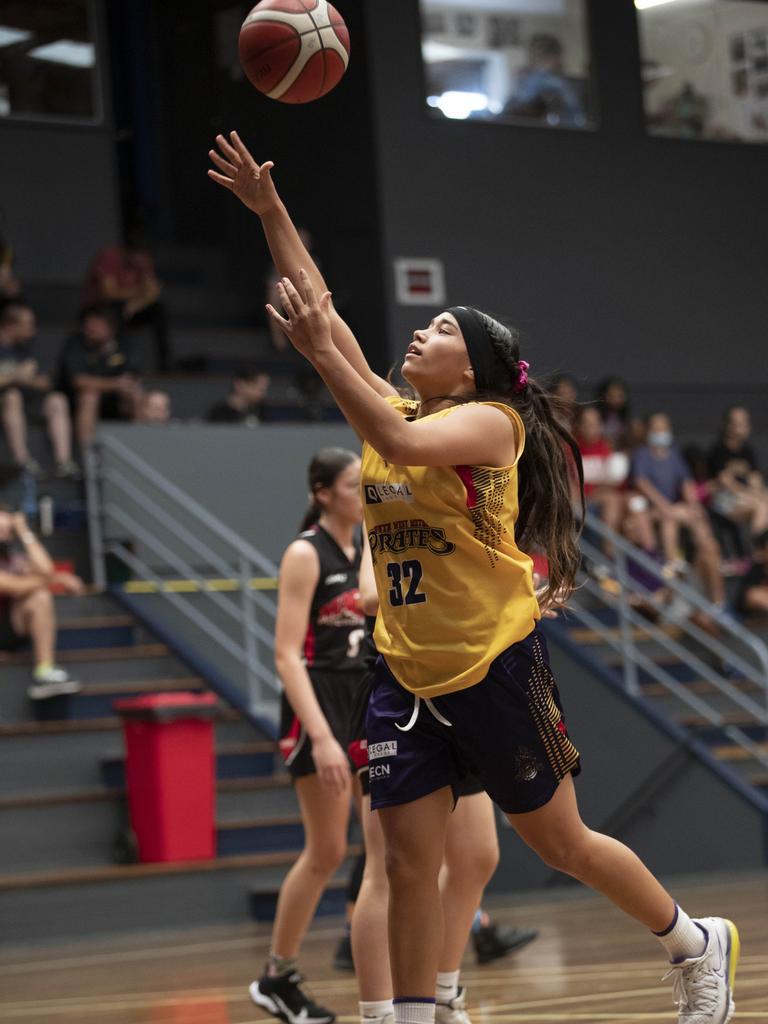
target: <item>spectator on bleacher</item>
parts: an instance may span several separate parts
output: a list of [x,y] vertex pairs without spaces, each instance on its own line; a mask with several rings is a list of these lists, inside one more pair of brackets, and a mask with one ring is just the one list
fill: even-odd
[[680,532],[683,527],[689,531],[694,549],[694,564],[702,580],[707,596],[711,602],[722,607],[724,602],[724,584],[720,569],[720,551],[704,508],[699,500],[691,473],[675,443],[670,419],[665,413],[655,413],[647,418],[647,443],[634,450],[631,461],[631,473],[635,488],[649,501],[652,513],[659,525],[662,548],[666,562],[666,570],[669,575],[675,575],[685,571],[687,566],[681,556]]
[[578,386],[574,377],[566,373],[561,373],[553,377],[549,382],[549,391],[560,399],[560,411],[565,424],[571,430],[575,422],[578,410]]
[[108,303],[85,308],[81,314],[81,330],[66,341],[61,355],[59,371],[60,386],[75,405],[76,436],[82,448],[92,440],[99,419],[134,419],[141,396],[141,385],[127,343],[118,336],[119,315]]
[[753,559],[751,567],[740,582],[739,589],[734,602],[737,610],[743,614],[756,613],[768,614],[768,529],[753,539]]
[[168,324],[166,310],[161,298],[161,287],[147,243],[140,231],[134,229],[128,232],[124,244],[105,247],[97,255],[90,269],[86,286],[85,303],[91,305],[107,302],[113,304],[120,313],[124,327],[150,326],[153,333],[156,351],[157,368],[162,371],[169,371],[171,362]]
[[50,557],[29,527],[22,513],[14,513],[6,506],[0,506],[0,650],[12,652],[28,642],[32,645],[34,665],[33,679],[27,691],[30,698],[36,700],[79,691],[81,687],[65,670],[55,664],[56,616],[50,588],[52,584],[64,592],[75,595],[83,592],[83,582],[69,572],[57,572]]
[[603,431],[605,439],[611,444],[616,451],[625,450],[631,445],[633,426],[628,387],[624,380],[614,376],[605,379],[599,383],[595,391],[595,402],[603,421]]
[[142,395],[137,416],[137,422],[152,425],[167,425],[171,418],[171,398],[167,392],[155,389],[146,392]]
[[21,285],[15,274],[13,266],[13,249],[7,238],[0,232],[0,302],[4,299],[16,298],[21,295]]
[[752,429],[750,413],[744,406],[735,405],[725,411],[720,437],[709,451],[708,464],[713,493],[711,504],[714,511],[732,522],[746,525],[752,537],[763,533],[768,527],[768,491],[759,469],[757,457],[750,440]]
[[[655,552],[656,544],[652,523],[649,515],[647,499],[626,487],[631,465],[628,458],[623,452],[616,452],[604,436],[604,422],[596,406],[582,406],[578,412],[574,432],[582,457],[584,480],[584,493],[588,507],[592,507],[607,526],[619,533],[624,533],[628,520],[632,519],[631,530],[634,541],[649,552]],[[612,546],[604,541],[603,548],[608,555],[612,555]]]
[[69,407],[65,395],[52,389],[50,377],[41,373],[34,352],[36,322],[33,310],[21,299],[10,299],[0,309],[0,404],[5,435],[14,461],[33,476],[43,475],[39,464],[30,454],[27,442],[27,423],[30,418],[43,418],[53,450],[55,462],[54,475],[58,478],[79,478],[80,469],[72,458],[72,428]]
[[246,367],[233,375],[230,391],[226,398],[209,409],[206,419],[211,423],[227,423],[231,424],[242,423],[252,425],[264,419],[265,405],[264,400],[271,380],[267,373],[255,367]]

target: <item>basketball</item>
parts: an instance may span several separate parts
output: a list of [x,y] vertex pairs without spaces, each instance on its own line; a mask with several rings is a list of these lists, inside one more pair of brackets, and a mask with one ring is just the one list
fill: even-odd
[[242,25],[239,38],[239,58],[244,71],[251,83],[268,97],[287,103],[307,103],[322,97],[339,83],[348,65],[350,48],[349,33],[341,16],[327,0],[262,0],[250,12]]

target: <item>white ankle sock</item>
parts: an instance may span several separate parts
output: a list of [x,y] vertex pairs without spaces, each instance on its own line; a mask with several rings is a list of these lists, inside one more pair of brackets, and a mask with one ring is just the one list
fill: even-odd
[[460,970],[446,972],[438,972],[437,976],[436,991],[436,1001],[446,1003],[455,998],[458,994],[458,983]]
[[412,997],[404,997],[400,999],[395,999],[393,1008],[395,1024],[434,1024],[435,1012],[435,1001],[431,999]]
[[685,959],[698,957],[704,952],[708,939],[708,935],[705,929],[690,919],[680,907],[676,905],[674,917],[670,925],[664,932],[654,933],[666,950],[671,962],[678,962]]
[[361,1021],[372,1018],[380,1018],[393,1013],[393,999],[376,1001],[359,1001],[359,1010]]

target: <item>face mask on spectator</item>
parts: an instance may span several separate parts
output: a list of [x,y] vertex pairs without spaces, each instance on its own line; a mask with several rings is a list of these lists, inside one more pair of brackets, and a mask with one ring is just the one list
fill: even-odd
[[648,444],[652,447],[670,447],[673,442],[673,435],[671,431],[653,431],[648,434]]

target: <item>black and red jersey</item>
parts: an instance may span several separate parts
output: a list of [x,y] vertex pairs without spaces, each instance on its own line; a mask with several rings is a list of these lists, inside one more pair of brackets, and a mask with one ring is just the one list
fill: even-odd
[[310,622],[304,645],[304,658],[308,668],[326,671],[361,671],[365,666],[366,645],[365,640],[365,619],[360,609],[359,578],[362,539],[360,534],[356,539],[354,560],[350,560],[331,535],[320,526],[316,525],[300,535],[300,539],[307,541],[317,550],[320,566],[320,577],[314,594],[310,612]]

